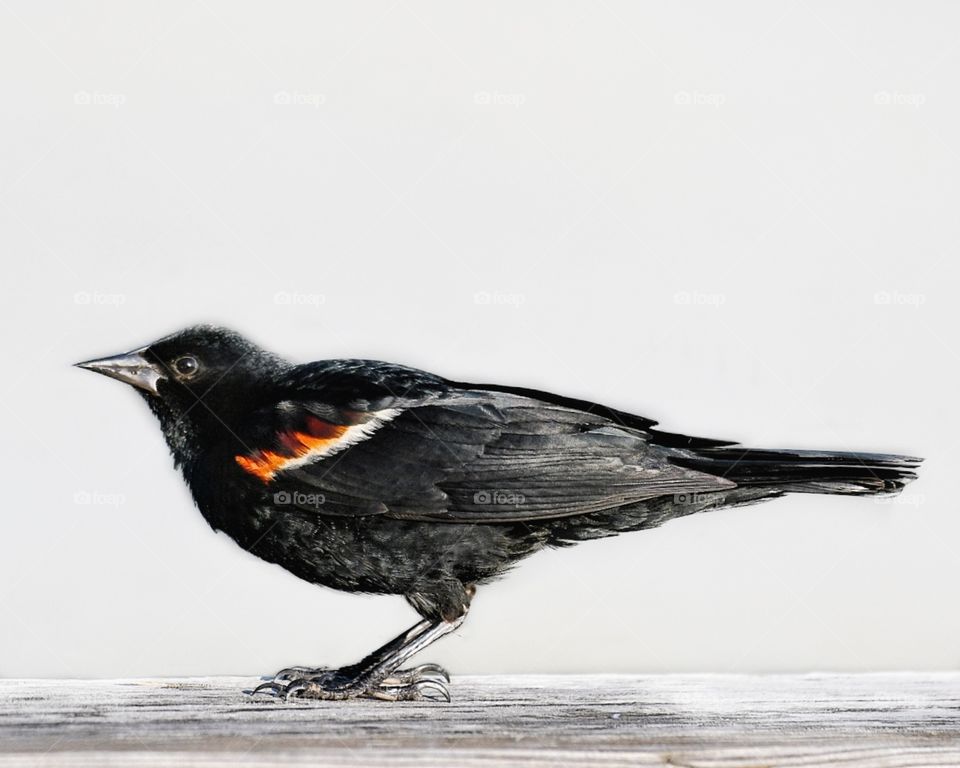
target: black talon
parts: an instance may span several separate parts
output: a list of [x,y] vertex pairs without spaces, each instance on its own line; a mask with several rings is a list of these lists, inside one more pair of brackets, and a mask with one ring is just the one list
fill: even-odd
[[274,676],[274,678],[284,677],[288,677],[294,674],[302,675],[304,674],[314,672],[313,668],[306,666],[292,666],[279,670]]
[[[436,664],[430,663],[426,663],[407,669],[399,669],[394,672],[385,680],[380,684],[393,685],[397,685],[415,682],[422,679],[435,680],[442,681],[446,683],[450,682],[449,673],[442,667]],[[387,680],[393,680],[398,681],[395,683],[388,683]]]
[[400,694],[400,700],[413,701],[443,701],[450,702],[451,698],[448,690],[442,684],[429,681],[423,681],[411,685],[403,689]]
[[427,673],[431,673],[439,675],[448,683],[450,682],[450,677],[448,671],[443,667],[434,663],[425,663],[413,668],[417,671],[423,674]]
[[275,682],[289,682],[296,679],[309,678],[333,671],[325,667],[291,666],[280,670],[272,676],[265,676],[260,679]]
[[262,683],[249,692],[249,695],[254,696],[263,693],[276,697],[282,697],[285,691],[285,687],[271,681]]
[[[416,688],[422,697],[429,700],[444,700],[449,703],[452,699],[446,686],[428,680],[416,684]],[[439,694],[439,697],[430,696],[427,692],[432,690]]]
[[309,685],[308,681],[301,679],[295,679],[288,684],[285,688],[285,698],[300,698],[303,692],[308,689]]
[[384,687],[365,693],[367,697],[376,698],[389,701],[452,701],[449,692],[443,684],[435,681],[421,681],[407,685],[398,687]]
[[423,681],[432,681],[441,684],[448,684],[450,679],[436,672],[430,671],[421,672],[416,669],[409,670],[399,670],[380,682],[381,687],[402,687]]

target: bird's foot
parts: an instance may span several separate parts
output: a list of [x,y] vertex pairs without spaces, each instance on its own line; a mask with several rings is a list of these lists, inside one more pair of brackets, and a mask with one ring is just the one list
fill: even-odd
[[384,676],[365,674],[354,666],[337,669],[324,668],[294,667],[285,668],[250,692],[251,695],[265,694],[284,699],[297,698],[328,700],[341,700],[355,698],[372,698],[390,701],[451,701],[448,689],[449,675],[444,668],[434,664],[424,664],[408,669],[396,670]]

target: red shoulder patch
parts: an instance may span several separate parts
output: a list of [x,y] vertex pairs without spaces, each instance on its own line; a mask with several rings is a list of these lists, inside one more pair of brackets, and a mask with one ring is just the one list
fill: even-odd
[[330,452],[347,434],[351,428],[347,426],[332,424],[311,415],[305,419],[305,431],[292,431],[282,432],[277,435],[278,450],[259,450],[250,455],[238,455],[234,457],[239,466],[245,471],[259,478],[265,483],[270,482],[277,472],[314,455],[323,456]]
[[245,455],[237,455],[233,458],[244,471],[258,478],[265,483],[272,481],[278,472],[305,465],[345,449],[372,436],[380,426],[396,417],[401,411],[396,408],[373,412],[341,411],[348,424],[336,424],[317,417],[311,413],[299,414],[296,428],[287,428],[277,433],[274,445],[269,449],[259,449]]

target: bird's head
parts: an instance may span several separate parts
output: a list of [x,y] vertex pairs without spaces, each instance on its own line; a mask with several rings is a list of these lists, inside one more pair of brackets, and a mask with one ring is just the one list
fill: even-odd
[[186,459],[189,452],[197,448],[196,442],[219,438],[234,431],[241,415],[259,404],[264,389],[289,363],[256,346],[237,333],[227,329],[204,325],[191,327],[129,352],[78,363],[78,367],[88,369],[131,385],[142,395],[160,420],[164,433],[178,463]]

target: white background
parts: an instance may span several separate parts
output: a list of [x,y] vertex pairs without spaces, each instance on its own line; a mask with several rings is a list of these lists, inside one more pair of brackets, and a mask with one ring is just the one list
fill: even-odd
[[404,0],[362,3],[114,2],[87,4],[1,0],[0,10],[0,245],[3,255],[3,371],[0,383],[4,493],[0,542],[0,675],[106,676],[269,672],[288,664],[350,662],[416,620],[401,598],[351,596],[313,587],[245,553],[205,524],[172,466],[159,431],[140,399],[119,384],[68,366],[77,360],[127,349],[199,320],[230,325],[289,358],[374,357],[415,365],[461,380],[492,381],[550,389],[655,417],[667,428],[763,446],[900,451],[928,457],[920,480],[895,502],[807,496],[676,521],[660,529],[533,556],[505,580],[481,590],[465,627],[423,656],[461,672],[958,668],[960,521],[954,479],[958,458],[957,234],[960,229],[957,7],[949,3],[781,2],[458,4]]

